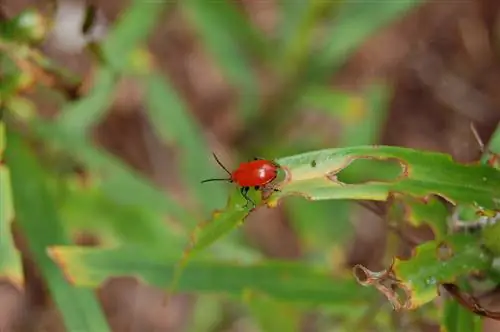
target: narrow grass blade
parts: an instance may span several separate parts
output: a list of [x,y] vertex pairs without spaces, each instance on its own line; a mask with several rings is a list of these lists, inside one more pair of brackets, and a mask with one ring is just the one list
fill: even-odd
[[17,134],[8,132],[8,145],[6,151],[6,161],[11,171],[13,196],[16,219],[25,238],[35,261],[48,285],[52,296],[62,314],[66,328],[70,331],[109,331],[105,317],[95,296],[91,290],[79,289],[69,284],[65,279],[63,273],[48,256],[46,252],[47,247],[53,245],[67,245],[71,243],[64,233],[52,199],[44,185],[44,173],[33,153]]
[[180,3],[181,7],[189,22],[193,25],[209,53],[212,56],[227,78],[230,84],[236,87],[239,99],[239,105],[238,109],[243,119],[252,118],[255,114],[259,105],[257,96],[259,95],[257,78],[252,69],[252,64],[249,60],[249,57],[242,47],[249,39],[241,36],[248,35],[250,28],[241,28],[247,24],[242,23],[246,18],[240,16],[234,8],[229,8],[232,6],[229,1],[224,0],[211,2],[204,0],[185,0]]
[[[331,276],[331,272],[326,269],[304,265],[300,263],[280,262],[269,261],[261,263],[247,265],[232,262],[212,261],[193,261],[186,269],[178,285],[179,291],[209,293],[223,293],[240,296],[246,291],[255,290],[276,299],[307,304],[349,303],[353,304],[364,302],[377,294],[368,288],[358,287],[353,279],[337,279]],[[97,287],[112,276],[123,275],[136,275],[146,283],[165,288],[173,276],[177,258],[167,259],[155,259],[135,248],[102,249],[77,247],[54,247],[50,249],[51,255],[72,283],[84,287]]]
[[148,104],[148,110],[152,125],[156,130],[161,138],[168,142],[172,142],[178,146],[181,157],[181,165],[182,175],[197,199],[203,206],[207,212],[224,203],[227,198],[227,192],[224,185],[200,185],[202,179],[217,177],[221,170],[215,166],[212,155],[208,151],[204,138],[201,134],[202,130],[196,121],[191,115],[185,104],[175,90],[160,75],[152,75],[146,78],[146,97]]
[[5,127],[4,123],[0,121],[0,278],[7,280],[20,289],[23,287],[23,276],[19,252],[15,246],[12,235],[11,226],[14,219],[14,212],[12,198],[10,174],[8,167],[4,162],[4,152],[6,146]]

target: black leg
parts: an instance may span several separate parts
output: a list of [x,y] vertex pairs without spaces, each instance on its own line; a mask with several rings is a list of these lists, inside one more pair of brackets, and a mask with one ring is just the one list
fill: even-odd
[[255,186],[255,188],[254,186],[255,190],[259,190],[260,188],[260,186]]
[[248,196],[248,192],[250,188],[248,187],[242,187],[240,191],[242,195],[246,200],[246,203],[245,208],[248,207],[248,203],[251,203],[253,206],[254,209],[256,206],[255,202]]

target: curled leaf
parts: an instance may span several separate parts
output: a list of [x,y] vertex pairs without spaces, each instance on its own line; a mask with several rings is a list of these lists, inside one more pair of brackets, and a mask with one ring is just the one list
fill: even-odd
[[[359,283],[365,286],[373,286],[384,294],[392,304],[395,310],[409,310],[417,308],[435,299],[438,295],[438,285],[445,283],[452,283],[459,277],[469,274],[474,271],[481,271],[486,269],[491,265],[492,259],[479,245],[476,237],[463,234],[456,234],[446,238],[442,241],[430,241],[417,247],[410,259],[404,260],[396,258],[388,269],[380,272],[373,272],[360,265],[355,266],[354,272]],[[403,302],[398,291],[402,291],[405,297]]]

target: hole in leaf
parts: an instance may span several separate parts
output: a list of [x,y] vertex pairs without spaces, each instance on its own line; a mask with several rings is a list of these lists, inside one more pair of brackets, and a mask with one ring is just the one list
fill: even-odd
[[454,256],[454,252],[452,248],[445,242],[441,242],[437,247],[437,258],[441,261],[446,261],[450,259]]
[[336,174],[336,180],[346,184],[360,184],[368,182],[390,182],[395,181],[400,177],[405,174],[405,169],[400,160],[392,158],[390,159],[372,159],[360,158],[354,160],[342,170]]
[[369,279],[370,279],[368,270],[362,266],[360,265],[355,265],[352,270],[355,277],[359,283],[363,285],[368,284],[369,284]]

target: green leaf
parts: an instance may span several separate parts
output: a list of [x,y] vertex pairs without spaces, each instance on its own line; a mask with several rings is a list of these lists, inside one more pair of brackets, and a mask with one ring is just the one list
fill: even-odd
[[[204,260],[194,261],[187,267],[178,285],[179,290],[185,292],[214,293],[224,293],[237,296],[241,296],[245,291],[254,290],[279,300],[309,304],[348,303],[354,304],[369,301],[377,294],[368,288],[359,288],[353,279],[337,279],[331,276],[331,272],[324,268],[308,266],[300,263],[268,261],[254,264],[241,264],[233,262],[212,261]],[[134,247],[111,249],[101,249],[93,248],[56,246],[50,249],[51,256],[64,271],[66,276],[77,286],[97,288],[110,277],[130,275],[137,276],[149,284],[164,288],[168,286],[170,281],[173,276],[176,264],[176,257],[169,258],[152,256]]]
[[339,201],[306,201],[298,197],[289,197],[285,205],[289,215],[292,219],[293,227],[302,238],[301,244],[304,251],[315,253],[325,256],[324,260],[331,264],[330,249],[333,246],[337,246],[350,240],[350,236],[353,230],[352,223],[349,222],[350,202],[338,200]]
[[[6,130],[5,123],[2,121],[0,121],[0,162],[3,162],[4,150],[5,152],[6,144]],[[2,111],[4,110],[0,110],[0,112]]]
[[302,107],[311,107],[318,111],[322,112],[328,115],[347,123],[351,123],[355,122],[362,117],[366,108],[366,101],[358,94],[336,90],[328,86],[312,85],[313,86],[306,87],[300,96],[300,102]]
[[339,146],[354,146],[368,144],[373,144],[378,141],[381,129],[386,119],[388,107],[388,103],[390,99],[390,90],[384,85],[377,85],[373,84],[363,94],[360,101],[353,107],[349,117],[344,123],[343,130]]
[[500,222],[498,221],[494,223],[486,226],[481,229],[481,238],[482,242],[486,248],[496,255],[500,255]]
[[277,29],[277,32],[280,37],[279,40],[283,41],[286,44],[290,42],[293,38],[301,21],[307,11],[309,3],[305,1],[300,1],[278,0],[280,11],[278,11],[281,15]]
[[[357,146],[352,147],[322,150],[305,153],[280,159],[278,163],[283,166],[287,174],[286,179],[280,185],[281,192],[275,193],[269,201],[269,204],[275,204],[279,198],[289,195],[301,195],[311,200],[342,199],[386,200],[390,192],[395,192],[405,194],[415,197],[427,197],[431,195],[438,195],[455,204],[477,204],[490,208],[495,208],[499,201],[500,195],[500,172],[490,167],[482,165],[465,165],[454,162],[450,156],[440,153],[426,152],[405,148],[385,146]],[[371,181],[353,184],[340,182],[337,177],[340,171],[349,169],[349,164],[358,159],[389,160],[395,160],[401,164],[401,171],[399,177],[383,181]],[[388,165],[374,163],[373,165],[383,169]]]
[[325,79],[331,75],[332,71],[339,68],[369,37],[377,32],[380,28],[401,17],[407,12],[418,5],[425,2],[422,0],[399,0],[397,1],[386,1],[382,3],[369,1],[344,1],[338,10],[338,14],[330,27],[330,33],[325,33],[328,39],[321,48],[314,56],[314,62],[311,66],[310,74],[317,78]]
[[188,20],[194,27],[201,40],[224,74],[228,78],[230,85],[235,85],[240,99],[239,104],[239,111],[245,120],[254,116],[258,108],[258,84],[256,75],[252,69],[252,65],[240,44],[254,39],[248,39],[249,32],[252,28],[244,27],[246,18],[241,17],[229,1],[183,0],[180,4],[182,9]]
[[[148,110],[152,125],[161,137],[166,141],[174,141],[179,145],[179,149],[181,156],[181,165],[180,169],[185,180],[195,194],[198,201],[202,203],[206,211],[211,210],[226,201],[227,193],[223,186],[200,185],[200,181],[206,178],[211,178],[216,177],[220,169],[213,166],[216,163],[211,163],[212,155],[207,153],[207,147],[200,127],[174,89],[159,75],[151,75],[146,80],[147,91],[146,96],[148,104]],[[205,167],[200,167],[200,165],[205,165]]]
[[0,122],[0,278],[4,278],[8,280],[14,285],[21,288],[23,284],[23,275],[19,253],[14,243],[11,228],[12,223],[14,219],[14,214],[11,189],[11,185],[9,169],[3,163],[3,155],[6,144],[5,137],[5,126],[3,122]]
[[195,305],[192,316],[189,323],[189,328],[185,330],[188,332],[213,331],[213,329],[224,316],[224,303],[221,301],[220,296],[214,295],[203,294],[197,296]]
[[113,71],[107,68],[100,68],[97,72],[93,88],[89,95],[65,106],[56,120],[61,129],[73,135],[83,135],[92,127],[102,120],[112,101],[114,88],[115,89],[117,78]]
[[42,275],[47,283],[53,298],[61,312],[67,329],[71,331],[110,331],[98,301],[92,291],[73,287],[67,283],[62,272],[47,255],[46,250],[49,245],[69,245],[70,241],[64,233],[55,207],[47,189],[44,185],[44,173],[36,158],[19,136],[8,131],[8,144],[6,152],[6,160],[11,172],[13,197],[16,219],[27,242],[34,259],[41,271]]
[[[435,299],[438,295],[438,286],[442,283],[454,283],[458,277],[467,275],[473,271],[484,271],[492,265],[492,259],[479,245],[476,237],[464,234],[458,234],[448,237],[441,241],[430,241],[418,246],[414,251],[413,256],[407,260],[395,259],[391,267],[384,272],[373,272],[361,266],[356,267],[363,277],[358,279],[361,284],[374,286],[385,294],[396,309],[415,309]],[[406,299],[402,304],[398,294],[393,290],[392,286],[397,286],[404,291]]]
[[482,322],[481,317],[469,311],[463,307],[456,301],[452,299],[447,299],[444,304],[442,322],[442,332],[479,332],[483,331],[482,326]]
[[162,227],[165,231],[159,231],[155,225],[162,225],[164,221],[161,215],[138,206],[133,206],[117,204],[103,193],[99,185],[76,186],[74,184],[64,191],[62,199],[59,203],[59,210],[62,217],[65,221],[65,228],[72,232],[96,231],[100,238],[107,238],[110,242],[125,244],[134,244],[153,247],[153,244],[161,244],[162,250],[181,253],[185,244],[185,234],[166,225]]
[[167,6],[173,3],[166,1],[152,1],[134,0],[124,13],[119,18],[117,23],[107,37],[103,44],[102,49],[105,55],[107,63],[116,71],[124,71],[129,64],[131,54],[138,46],[144,42],[156,25]]
[[447,234],[448,230],[447,220],[448,216],[448,210],[444,204],[439,200],[433,197],[425,201],[406,196],[402,196],[400,199],[405,206],[405,220],[414,226],[420,226],[427,223],[432,230],[436,240],[440,240]]
[[299,309],[287,303],[275,300],[257,292],[249,291],[244,295],[245,303],[249,309],[251,314],[257,322],[260,328],[259,330],[265,332],[273,332],[277,331],[286,332],[296,332],[300,331],[301,322],[303,317]]
[[[184,209],[169,195],[157,188],[146,179],[116,158],[108,153],[90,144],[84,137],[74,136],[67,132],[62,130],[56,125],[38,120],[31,123],[39,136],[79,160],[93,172],[96,176],[100,177],[100,187],[102,191],[109,199],[118,204],[138,207],[160,214],[166,214],[173,219],[186,225],[191,225],[195,223],[196,217]],[[155,231],[168,237],[168,231],[163,222],[159,222],[142,226],[150,227]],[[158,219],[150,219],[153,221]]]

